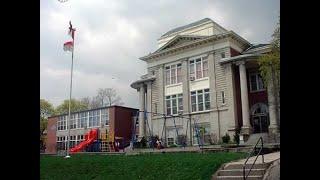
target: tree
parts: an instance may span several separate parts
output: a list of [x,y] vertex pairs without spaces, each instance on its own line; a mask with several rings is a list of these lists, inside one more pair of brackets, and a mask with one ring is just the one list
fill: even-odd
[[[71,99],[71,112],[80,111],[89,109],[88,105],[85,103],[79,100],[73,99]],[[56,113],[59,114],[68,114],[69,110],[69,100],[64,100],[62,104],[59,105],[56,109]]]
[[279,17],[279,22],[278,22],[273,34],[272,35],[272,40],[271,42],[272,48],[271,52],[260,57],[258,61],[259,65],[259,70],[265,85],[270,89],[275,98],[275,104],[277,108],[278,119],[279,118],[280,108],[280,15]]
[[106,105],[110,106],[115,105],[120,105],[125,104],[121,101],[121,97],[117,95],[117,93],[115,89],[111,88],[101,88],[96,92],[98,93],[96,97],[98,101],[99,102],[101,107]]
[[93,109],[101,107],[100,104],[100,103],[97,99],[97,97],[91,97],[93,98],[89,97],[83,97],[85,98],[81,98],[80,101],[81,103],[86,105],[88,108],[89,109]]
[[47,128],[48,118],[50,116],[54,114],[54,108],[52,104],[44,99],[40,99],[40,147],[43,148],[44,143],[45,135],[44,133]]
[[81,98],[80,101],[80,102],[90,108],[92,107],[90,107],[91,99],[90,97],[83,97],[85,98]]

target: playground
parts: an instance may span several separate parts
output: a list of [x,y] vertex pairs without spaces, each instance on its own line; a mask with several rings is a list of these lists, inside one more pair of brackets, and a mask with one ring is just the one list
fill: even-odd
[[41,179],[211,179],[211,177],[218,168],[224,163],[243,158],[247,155],[243,153],[221,152],[217,153],[186,153],[169,153],[132,155],[130,156],[122,154],[118,155],[109,155],[103,154],[99,155],[87,154],[74,154],[70,159],[65,159],[60,156],[56,156],[42,155],[40,159],[40,175]]

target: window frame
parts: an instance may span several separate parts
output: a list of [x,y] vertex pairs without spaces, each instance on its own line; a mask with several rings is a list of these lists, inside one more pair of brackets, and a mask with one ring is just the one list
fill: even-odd
[[[251,93],[255,92],[259,92],[267,90],[265,88],[265,87],[264,83],[260,74],[261,73],[255,72],[251,72],[253,73],[249,73],[249,81],[250,91]],[[255,81],[257,89],[253,90],[252,87],[253,89],[252,84],[252,76],[256,77],[255,78]],[[262,85],[263,87],[261,88],[260,86],[259,79],[261,79]]]
[[[182,112],[179,110],[181,107],[183,112],[183,94],[181,93],[179,94],[175,94],[166,96],[165,98],[166,115],[170,115],[174,116],[175,115],[179,115],[179,112]],[[176,105],[174,106],[173,105],[173,101],[175,101]],[[175,109],[176,113],[172,113],[174,112],[174,107]],[[181,101],[181,103],[179,103],[179,98]],[[170,113],[169,114],[168,109],[170,109]]]
[[[182,63],[176,63],[178,64],[173,64],[165,66],[165,78],[166,86],[171,85],[179,84],[182,83]],[[181,73],[179,74],[178,75],[178,70]],[[174,74],[172,73],[173,71],[174,69]],[[169,80],[168,78],[169,75]]]
[[[209,76],[209,68],[208,55],[202,55],[204,56],[200,56],[192,58],[189,61],[189,70],[188,74],[189,78],[189,81],[191,81],[191,77],[194,77],[194,80],[206,78],[210,77]],[[197,71],[197,64],[200,64],[200,71]],[[204,62],[206,62],[206,68],[204,68]],[[198,72],[201,72],[200,76],[199,74],[198,76]]]
[[[211,105],[210,92],[210,88],[205,88],[207,89],[202,89],[191,91],[190,92],[190,99],[191,111],[192,113],[197,112],[202,112],[207,111],[211,109]],[[199,98],[200,94],[202,97],[200,97],[202,101],[200,101],[202,105],[202,110],[199,110]],[[207,101],[206,100],[206,95],[209,95],[209,101]],[[195,96],[195,104],[192,100],[192,97]],[[206,105],[207,102],[209,103],[209,107],[207,110]],[[193,106],[196,105],[195,111],[194,112]]]

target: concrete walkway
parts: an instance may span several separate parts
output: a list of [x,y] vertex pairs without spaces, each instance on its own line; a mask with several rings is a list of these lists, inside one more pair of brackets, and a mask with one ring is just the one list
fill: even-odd
[[[280,152],[276,152],[274,153],[265,154],[264,157],[264,161],[265,163],[269,163],[274,161],[280,159]],[[233,162],[227,164],[227,165],[234,164],[245,164],[243,163],[247,160],[246,159],[243,159]],[[252,164],[254,161],[256,157],[257,156],[254,156],[250,158],[249,159],[247,163],[248,164]],[[257,158],[256,163],[262,163],[262,157],[261,155]]]

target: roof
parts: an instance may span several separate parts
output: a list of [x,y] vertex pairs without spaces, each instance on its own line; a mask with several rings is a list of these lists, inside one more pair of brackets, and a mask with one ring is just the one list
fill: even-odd
[[220,59],[220,61],[219,62],[223,64],[223,63],[227,63],[235,61],[238,61],[243,59],[247,59],[256,58],[262,55],[260,54],[242,54],[244,55],[239,55],[237,56],[224,58]]
[[252,53],[252,52],[264,49],[270,48],[271,45],[269,44],[256,44],[249,47],[249,48],[244,51],[243,50],[243,54]]
[[145,61],[152,58],[159,57],[160,55],[167,54],[171,52],[175,52],[182,49],[182,48],[189,47],[193,47],[193,45],[198,43],[211,42],[220,39],[228,37],[231,37],[237,39],[237,40],[245,45],[245,47],[250,47],[251,45],[249,42],[234,32],[232,31],[227,31],[227,32],[219,34],[212,35],[210,36],[206,36],[205,38],[201,38],[193,41],[191,41],[188,43],[183,44],[176,47],[173,47],[159,51],[158,50],[145,56],[138,58],[141,60]]
[[[97,110],[108,108],[115,107],[125,108],[130,109],[137,110],[139,109],[133,108],[122,106],[117,105],[113,105],[111,106],[107,106],[96,108],[84,110],[79,111],[71,112],[71,114],[85,112]],[[54,115],[49,117],[47,118],[59,117],[57,116],[69,115],[66,113],[62,114]]]
[[202,19],[198,21],[182,26],[175,28],[162,35],[161,37],[163,37],[176,32],[192,27],[203,23],[209,21],[213,22],[212,20],[208,18],[203,18],[205,19]]
[[155,76],[150,76],[152,77],[149,77],[142,79],[136,81],[131,84],[130,86],[135,89],[138,89],[139,85],[140,84],[145,82],[152,81],[156,79]]

